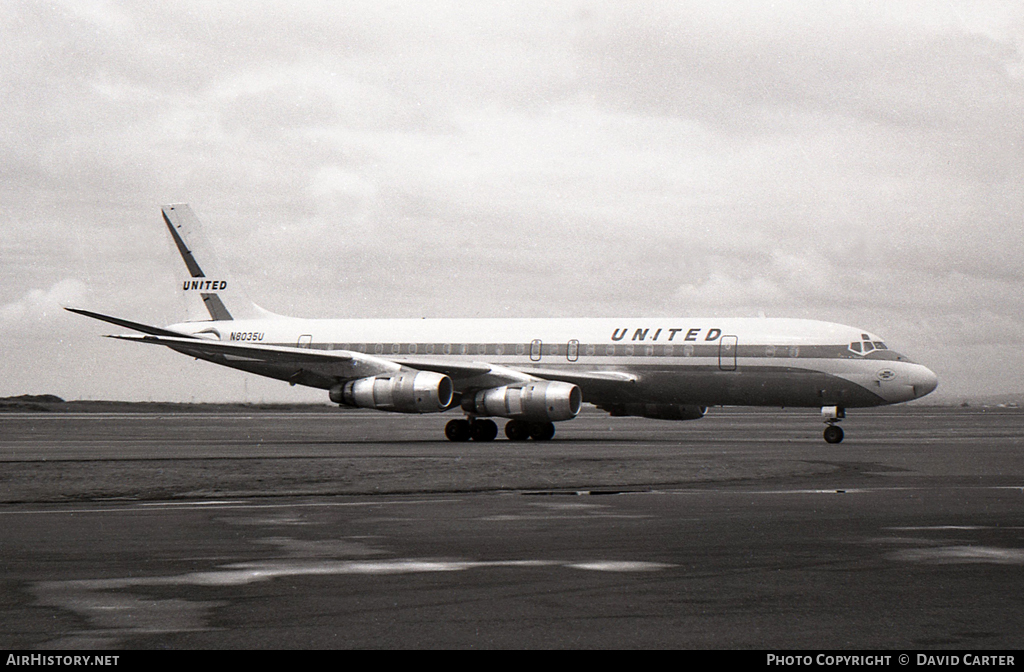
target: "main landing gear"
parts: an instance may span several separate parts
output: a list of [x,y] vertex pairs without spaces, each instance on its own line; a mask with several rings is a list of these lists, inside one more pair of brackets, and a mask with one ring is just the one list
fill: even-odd
[[844,433],[842,429],[838,426],[838,422],[845,418],[845,408],[833,406],[831,407],[822,407],[821,411],[823,420],[827,425],[823,434],[825,441],[830,444],[837,444],[843,441]]
[[490,441],[494,440],[498,432],[497,424],[491,420],[483,420],[475,419],[471,420],[455,419],[446,423],[445,434],[450,441],[463,442],[472,439],[476,441]]
[[[471,439],[475,441],[492,441],[496,438],[498,431],[497,425],[493,420],[487,419],[471,418],[469,419],[454,419],[448,422],[445,427],[445,435],[450,441],[463,442]],[[532,438],[536,440],[549,440],[554,436],[555,427],[553,422],[528,422],[514,419],[508,421],[505,426],[505,434],[510,441],[522,441]]]

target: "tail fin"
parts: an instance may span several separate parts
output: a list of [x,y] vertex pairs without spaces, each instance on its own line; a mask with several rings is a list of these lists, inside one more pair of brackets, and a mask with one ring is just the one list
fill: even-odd
[[200,222],[187,204],[173,204],[162,206],[163,220],[185,264],[179,275],[179,286],[185,299],[188,321],[205,321],[211,319],[217,321],[262,317],[268,314],[251,302],[240,287],[229,278],[224,268],[219,265],[202,231]]

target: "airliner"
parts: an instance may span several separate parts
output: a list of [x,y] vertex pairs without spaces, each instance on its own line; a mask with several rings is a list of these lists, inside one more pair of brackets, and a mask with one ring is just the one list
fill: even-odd
[[826,443],[837,444],[845,437],[839,424],[848,409],[900,403],[924,397],[937,387],[936,374],[886,346],[884,340],[870,331],[828,322],[801,319],[692,317],[523,319],[305,319],[276,315],[255,305],[219,265],[189,204],[162,206],[163,221],[183,261],[177,286],[188,307],[187,320],[161,328],[74,307],[67,310],[135,331],[112,338],[167,347],[185,355],[270,378],[327,390],[331,401],[340,405],[398,413],[440,413],[460,410],[463,417],[448,421],[443,432],[450,441],[492,441],[499,432],[494,418],[506,419],[503,432],[510,441],[549,440],[555,435],[555,423],[576,418],[585,402],[612,415],[683,421],[701,419],[711,406],[820,407]]

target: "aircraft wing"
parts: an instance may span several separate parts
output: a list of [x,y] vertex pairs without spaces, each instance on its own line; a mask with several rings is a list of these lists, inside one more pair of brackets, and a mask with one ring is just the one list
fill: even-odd
[[401,357],[392,359],[346,350],[328,350],[213,340],[79,309],[65,308],[75,313],[138,331],[144,335],[110,335],[114,339],[164,346],[183,354],[231,367],[296,383],[328,389],[339,382],[411,369],[436,372],[449,376],[455,383],[457,389],[486,388],[542,380],[558,380],[575,384],[584,389],[637,382],[636,375],[611,371],[577,371],[561,369],[517,369],[485,362],[463,362],[451,359],[426,359]]
[[539,380],[559,380],[590,388],[601,384],[617,386],[637,381],[637,377],[627,373],[597,371],[579,372],[554,369],[522,371],[484,362],[456,362],[443,360],[391,359],[344,350],[337,351],[244,343],[235,343],[181,336],[146,335],[111,335],[114,339],[164,346],[181,353],[201,359],[286,380],[329,389],[340,380],[348,380],[394,372],[405,368],[441,373],[452,378],[458,389],[495,387]]
[[489,365],[481,363],[398,361],[351,351],[340,350],[330,351],[317,349],[230,342],[178,336],[148,335],[112,335],[116,339],[164,346],[181,353],[216,363],[281,379],[319,387],[328,388],[341,381],[396,372],[403,369],[415,369],[442,373],[456,380],[477,379],[483,376],[499,379],[496,384],[518,382],[528,378],[514,372],[504,376]]
[[341,381],[395,372],[405,368],[442,373],[463,384],[469,383],[475,386],[497,386],[537,379],[523,373],[482,362],[463,362],[440,360],[395,360],[344,350],[329,351],[318,349],[218,341],[76,308],[65,308],[70,312],[138,331],[145,335],[111,335],[116,339],[163,346],[184,354],[216,363],[296,383],[325,388],[329,388]]
[[577,385],[583,392],[583,401],[590,401],[599,397],[607,398],[611,397],[629,399],[636,391],[636,383],[641,379],[637,375],[625,372],[596,370],[578,370],[567,368],[529,368],[529,373],[538,378],[546,380],[560,381]]
[[492,387],[521,382],[528,382],[539,378],[517,370],[506,367],[485,362],[461,362],[443,359],[434,360],[406,358],[392,360],[399,364],[415,369],[440,373],[447,375],[455,381],[458,388],[473,387],[479,388]]
[[536,377],[547,380],[560,380],[582,386],[589,383],[636,383],[640,377],[632,373],[616,371],[595,370],[591,371],[580,371],[568,369],[554,369],[532,368],[528,371]]
[[[114,339],[152,344],[163,345],[181,353],[201,358],[220,357],[229,362],[248,362],[274,364],[344,364],[352,361],[357,353],[345,351],[324,351],[291,347],[235,343],[228,343],[212,340],[184,337],[144,335],[110,335]],[[384,360],[370,356],[360,355],[358,356],[385,369],[392,368],[398,370],[398,366]]]

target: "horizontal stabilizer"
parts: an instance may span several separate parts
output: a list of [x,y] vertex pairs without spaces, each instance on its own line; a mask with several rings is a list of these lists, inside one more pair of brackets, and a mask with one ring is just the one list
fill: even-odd
[[105,315],[81,309],[64,307],[68,311],[137,331],[142,333],[159,336],[186,338],[192,340],[196,340],[193,336],[158,327],[138,323],[123,319]]

